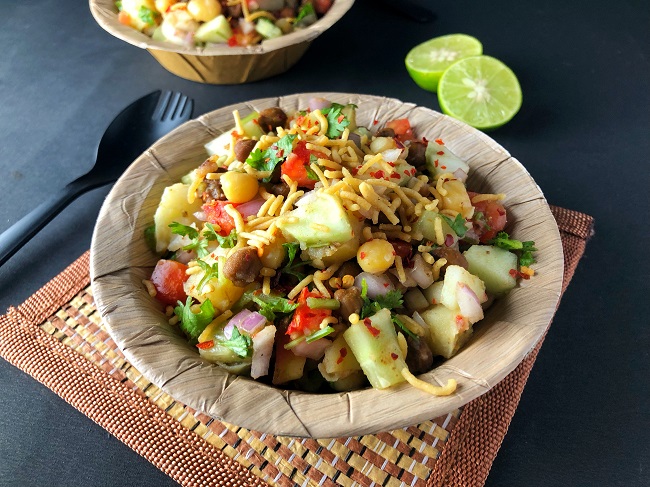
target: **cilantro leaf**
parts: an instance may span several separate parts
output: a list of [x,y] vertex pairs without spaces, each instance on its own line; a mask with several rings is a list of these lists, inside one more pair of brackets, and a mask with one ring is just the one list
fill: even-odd
[[174,307],[174,312],[180,320],[180,327],[183,331],[193,342],[198,340],[199,336],[214,318],[215,312],[213,305],[207,298],[200,306],[200,311],[196,314],[192,312],[192,298],[188,297],[185,304],[178,300],[178,306]]
[[362,308],[360,314],[360,318],[363,319],[376,313],[385,308],[390,310],[392,309],[401,307],[403,303],[402,293],[397,290],[388,291],[385,295],[377,295],[374,301],[367,297],[367,284],[365,279],[362,279],[361,288]]
[[310,15],[316,15],[315,10],[311,2],[308,2],[303,5],[300,9],[297,16],[296,17],[295,21],[296,25],[298,23],[306,17]]
[[402,293],[397,290],[390,290],[386,294],[377,296],[376,301],[381,308],[391,309],[400,308],[403,304],[403,300]]
[[227,340],[219,342],[221,345],[231,350],[240,357],[244,358],[248,357],[252,355],[252,339],[247,335],[240,333],[238,328],[233,326],[233,332],[231,338]]
[[295,310],[299,304],[295,303],[291,303],[288,299],[277,296],[258,294],[253,294],[252,298],[255,303],[260,307],[259,312],[270,321],[274,321],[276,318],[276,313],[289,313]]
[[333,102],[331,106],[325,109],[321,110],[321,112],[326,118],[328,122],[327,137],[331,139],[339,137],[350,123],[350,121],[341,113],[344,106]]
[[197,291],[200,292],[205,284],[214,278],[218,278],[219,272],[218,266],[218,262],[211,265],[202,260],[198,259],[197,258],[196,262],[201,268],[205,274],[197,286]]
[[466,224],[466,220],[458,213],[453,221],[451,218],[443,214],[439,214],[443,219],[451,228],[456,234],[460,238],[464,237],[468,229],[467,230]]
[[183,247],[181,248],[184,250],[195,250],[199,258],[208,255],[207,247],[208,243],[206,239],[201,239],[198,231],[194,228],[190,226],[184,225],[178,222],[173,222],[168,225],[171,229],[172,233],[190,238],[191,242]]
[[299,260],[294,263],[300,244],[297,242],[288,242],[282,244],[282,245],[287,253],[288,259],[288,263],[281,269],[281,273],[293,276],[300,281],[306,277],[307,275],[297,270],[297,269],[306,265],[310,262],[306,261]]
[[173,222],[168,225],[172,232],[172,233],[180,235],[189,237],[191,239],[197,239],[199,235],[198,231],[194,228],[190,226],[184,225],[178,222]]
[[506,250],[515,251],[521,251],[520,259],[519,262],[521,266],[527,266],[532,265],[536,261],[531,253],[537,250],[534,245],[534,241],[520,241],[509,237],[508,233],[504,232],[499,232],[496,237],[489,242],[491,244]]
[[391,318],[393,323],[399,327],[404,333],[412,338],[419,338],[412,331],[408,329],[401,319],[399,319],[396,315],[392,315]]
[[140,20],[144,23],[148,25],[154,25],[155,23],[156,12],[153,10],[145,6],[140,6],[138,12],[138,16]]
[[232,248],[236,245],[237,241],[237,234],[234,229],[226,236],[219,235],[215,230],[211,223],[205,223],[205,227],[203,231],[203,236],[208,240],[213,241],[217,241],[221,248]]
[[[267,171],[272,173],[276,166],[287,158],[293,149],[293,142],[297,134],[287,134],[281,138],[273,145],[264,151],[257,149],[253,150],[245,162],[258,171]],[[270,181],[270,176],[263,179],[263,183]]]

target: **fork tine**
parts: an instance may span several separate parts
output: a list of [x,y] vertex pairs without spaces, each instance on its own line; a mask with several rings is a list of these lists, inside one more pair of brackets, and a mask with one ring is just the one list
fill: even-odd
[[181,94],[178,92],[171,92],[171,98],[165,110],[163,117],[162,116],[163,121],[172,119],[180,98]]
[[189,119],[193,116],[194,100],[191,98],[189,98],[187,102],[181,115],[184,119]]
[[181,95],[178,104],[174,113],[172,114],[171,119],[176,119],[180,117],[184,109],[187,102],[188,98],[187,96],[181,93],[178,93]]
[[152,116],[152,120],[161,120],[164,114],[166,108],[172,95],[172,93],[166,90],[159,96],[157,105],[153,112]]

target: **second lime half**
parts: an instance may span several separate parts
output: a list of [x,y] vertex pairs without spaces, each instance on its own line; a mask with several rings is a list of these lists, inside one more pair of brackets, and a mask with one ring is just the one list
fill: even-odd
[[439,80],[442,74],[449,66],[463,58],[482,54],[482,44],[474,37],[463,34],[451,34],[431,39],[412,48],[405,58],[406,69],[417,85],[426,90],[436,92]]

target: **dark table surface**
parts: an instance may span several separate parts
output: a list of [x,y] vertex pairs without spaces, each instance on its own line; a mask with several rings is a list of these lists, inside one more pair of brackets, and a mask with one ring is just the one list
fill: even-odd
[[[157,88],[180,90],[195,99],[195,116],[234,102],[305,91],[339,91],[386,95],[438,110],[437,96],[417,88],[405,71],[403,60],[410,47],[435,36],[462,31],[482,40],[484,51],[511,66],[521,82],[524,96],[522,110],[509,124],[489,134],[526,166],[552,204],[588,213],[596,219],[596,233],[562,302],[487,483],[494,486],[599,485],[641,486],[650,484],[649,346],[650,327],[648,247],[650,131],[650,10],[646,2],[562,1],[423,2],[438,14],[434,23],[419,24],[393,13],[380,2],[359,0],[340,22],[314,42],[304,58],[291,71],[268,80],[240,86],[210,86],[183,80],[165,71],[148,53],[112,37],[95,23],[84,1],[23,0],[3,3],[0,40],[0,229],[5,230],[49,194],[91,167],[99,138],[114,115],[129,102]],[[0,359],[0,485],[124,486],[173,485],[173,481],[37,382]],[[79,198],[0,269],[0,311],[20,303],[88,248],[94,223],[108,188],[101,188]]]

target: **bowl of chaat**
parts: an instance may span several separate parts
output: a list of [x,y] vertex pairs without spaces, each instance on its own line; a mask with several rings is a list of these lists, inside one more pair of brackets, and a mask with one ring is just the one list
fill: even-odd
[[351,7],[354,0],[97,0],[89,0],[91,13],[101,27],[116,37],[130,44],[147,50],[166,70],[186,79],[209,84],[239,84],[267,78],[285,72],[298,62],[313,40],[339,20]]
[[312,93],[256,100],[216,110],[187,123],[156,143],[128,169],[111,191],[100,213],[91,245],[91,276],[96,303],[112,337],[136,369],[179,401],[220,420],[264,432],[292,436],[333,437],[380,432],[415,424],[450,412],[487,391],[520,363],[544,335],[559,299],[563,273],[563,254],[557,226],[542,193],[523,166],[488,136],[439,112],[390,98],[344,93]]

